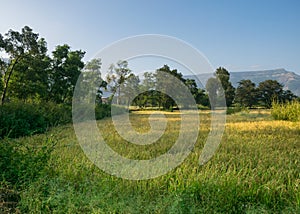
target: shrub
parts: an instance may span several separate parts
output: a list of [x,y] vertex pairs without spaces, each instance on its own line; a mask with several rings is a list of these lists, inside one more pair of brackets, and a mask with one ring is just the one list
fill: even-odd
[[8,103],[4,105],[0,106],[0,138],[8,137],[13,138],[22,136],[26,136],[38,133],[42,133],[46,131],[48,127],[50,127],[71,122],[72,121],[71,106],[59,104],[51,103],[52,102],[36,104],[16,102],[14,103]]
[[41,104],[40,107],[42,110],[43,115],[48,126],[52,127],[54,126],[66,124],[71,122],[72,120],[72,114],[71,109],[72,109],[70,105],[62,104],[58,104],[49,102],[47,103]]
[[98,104],[100,105],[96,105],[95,112],[95,116],[96,120],[98,120],[102,119],[106,117],[110,117],[111,115],[111,106],[107,104]]
[[272,107],[271,114],[275,120],[281,120],[296,121],[300,121],[300,103],[296,101],[292,101],[284,104],[276,102],[274,102],[272,103]]
[[35,133],[41,133],[45,131],[47,127],[47,123],[44,116],[40,109],[37,109],[33,104],[15,103],[10,103],[5,105],[1,106],[0,111],[0,138],[3,138],[5,136],[12,137],[16,137],[34,134]]
[[[66,124],[72,122],[72,108],[70,105],[53,103],[51,102],[35,104],[27,103],[15,102],[17,103],[7,103],[4,105],[0,106],[0,139],[6,137],[14,138],[22,136],[26,136],[38,133],[42,133],[46,131],[49,127]],[[79,120],[94,119],[99,120],[111,116],[111,108],[113,108],[114,114],[121,114],[129,110],[124,107],[112,105],[114,106],[106,104],[100,104],[96,105],[94,110],[90,105],[83,104],[78,108],[77,108],[75,113]],[[84,118],[87,112],[92,112],[93,118]]]

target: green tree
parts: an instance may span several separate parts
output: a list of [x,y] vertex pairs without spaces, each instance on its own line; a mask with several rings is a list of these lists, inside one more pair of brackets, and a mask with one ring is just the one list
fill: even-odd
[[175,104],[176,104],[174,100],[169,96],[168,95],[173,93],[174,91],[178,91],[178,93],[180,93],[172,81],[169,77],[168,75],[171,75],[177,78],[184,83],[185,81],[182,74],[177,71],[177,69],[173,69],[172,71],[168,65],[164,65],[164,66],[156,70],[155,76],[156,78],[156,90],[160,91],[161,95],[159,101],[159,106],[161,106],[165,109],[172,109]]
[[233,102],[235,95],[235,89],[232,85],[230,81],[230,73],[224,68],[222,67],[218,67],[215,73],[216,77],[220,80],[221,83],[225,94],[226,104],[227,106],[231,106]]
[[281,101],[284,93],[283,86],[278,81],[274,80],[268,80],[261,82],[258,87],[259,99],[262,105],[266,107],[266,108],[270,108],[273,101]]
[[209,101],[208,96],[203,89],[198,89],[197,86],[196,81],[193,79],[185,79],[184,82],[185,84],[189,89],[195,100],[197,104],[200,104],[205,106],[209,106]]
[[293,100],[297,99],[297,96],[294,94],[289,90],[284,90],[281,98],[282,102],[287,103],[285,102],[289,102]]
[[[82,95],[93,99],[89,101],[94,101],[95,99],[94,98],[96,97],[96,102],[100,103],[102,102],[101,98],[103,93],[102,91],[107,85],[106,81],[104,81],[101,77],[101,68],[102,62],[101,64],[101,59],[97,58],[87,62],[84,68],[82,73],[83,78],[80,86],[83,93]],[[92,91],[89,89],[93,88],[93,90]]]
[[134,98],[139,94],[139,85],[140,81],[139,77],[131,73],[126,80],[125,83],[121,85],[121,89],[123,96],[124,97],[123,102],[127,104],[128,108],[133,100],[134,102]]
[[121,89],[121,85],[125,83],[125,82],[129,77],[132,72],[128,67],[128,62],[124,60],[121,60],[117,62],[116,65],[112,64],[109,69],[109,73],[107,74],[106,79],[107,82],[109,87],[114,95],[118,97],[116,97],[117,104],[120,104]]
[[206,93],[204,89],[199,89],[198,88],[197,93],[195,97],[196,103],[199,104],[203,106],[210,106],[209,98],[208,93]]
[[217,107],[218,95],[220,90],[221,84],[218,80],[218,79],[214,77],[210,77],[207,82],[205,87],[209,97],[210,105],[211,109],[213,110]]
[[142,92],[143,90],[144,92],[139,95],[135,100],[137,101],[136,103],[141,107],[150,106],[152,107],[157,106],[159,105],[160,93],[157,93],[159,92],[155,90],[156,86],[156,75],[152,72],[145,72],[143,76],[144,76],[144,78],[140,87]]
[[196,98],[197,94],[198,94],[198,90],[196,82],[194,79],[185,79],[183,80],[185,84],[189,89],[192,95]]
[[162,93],[161,92],[156,90],[151,90],[145,91],[141,93],[137,96],[135,98],[133,102],[133,103],[141,108],[148,107],[159,107],[160,109],[161,103],[160,98],[162,97]]
[[10,97],[15,97],[25,102],[29,100],[37,101],[41,101],[46,99],[48,86],[48,82],[49,70],[51,61],[47,53],[46,43],[44,40],[40,40],[41,46],[43,49],[38,53],[34,55],[27,55],[23,57],[15,67],[15,72],[12,74],[9,88],[11,89],[8,93]]
[[255,84],[250,80],[242,80],[237,84],[239,84],[236,90],[235,99],[235,103],[239,103],[241,106],[250,107],[251,107],[257,103],[257,94],[258,96],[257,90]]
[[[1,69],[3,73],[3,88],[1,96],[1,105],[5,102],[7,94],[10,84],[11,78],[15,71],[17,66],[22,60],[27,60],[24,58],[29,58],[46,52],[46,48],[45,44],[44,39],[39,39],[39,35],[33,31],[30,27],[26,26],[21,29],[21,32],[10,30],[6,33],[4,38],[0,33],[0,51],[4,52],[8,55],[9,59],[7,62],[0,58],[1,64]],[[26,69],[21,71],[26,73]]]
[[49,78],[50,82],[49,83],[49,92],[48,99],[49,99],[57,103],[71,103],[72,98],[74,89],[78,78],[81,73],[81,69],[84,67],[84,63],[82,59],[86,53],[80,50],[71,51],[69,46],[65,44],[66,45],[61,45],[57,46],[53,52],[52,67]]
[[141,86],[143,90],[153,90],[155,88],[156,82],[155,76],[154,73],[150,72],[146,72],[142,75],[144,76],[142,83],[142,86]]
[[152,106],[150,107],[158,106],[158,101],[160,97],[160,94],[155,90],[156,86],[156,75],[152,72],[145,72],[143,75],[143,80],[139,86],[139,91],[140,93],[134,98],[133,103],[133,104],[138,106],[141,108],[143,108],[147,106]]

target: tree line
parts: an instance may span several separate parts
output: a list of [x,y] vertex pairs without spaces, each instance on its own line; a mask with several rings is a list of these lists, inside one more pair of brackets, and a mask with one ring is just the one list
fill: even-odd
[[[219,67],[215,73],[215,78],[211,78],[207,81],[206,88],[209,94],[217,94],[219,89],[218,87],[218,80],[223,87],[227,106],[238,105],[249,108],[262,106],[260,107],[271,108],[272,102],[285,103],[291,101],[298,97],[289,90],[284,90],[284,86],[275,80],[267,80],[260,82],[257,87],[250,79],[241,80],[238,84],[237,88],[233,87],[230,81],[230,74],[224,67]],[[212,102],[216,102],[214,99]]]
[[[167,64],[153,72],[145,72],[143,75],[142,80],[129,69],[127,61],[119,61],[116,65],[112,65],[110,71],[106,77],[107,86],[112,92],[112,96],[116,96],[116,103],[121,104],[137,106],[141,108],[152,107],[158,107],[167,110],[172,109],[178,105],[171,96],[175,90],[177,96],[182,98],[184,95],[178,84],[174,84],[172,77],[176,78],[184,84],[188,89],[197,103],[206,106],[210,105],[208,96],[203,89],[199,89],[194,79],[185,79],[181,73],[176,69],[171,69]],[[188,100],[181,99],[182,101],[182,105],[188,105]]]
[[[262,82],[261,81],[257,87],[251,80],[241,80],[238,84],[237,88],[233,87],[230,81],[230,74],[225,68],[221,67],[217,68],[214,74],[214,77],[209,78],[204,89],[198,87],[194,79],[187,79],[176,69],[171,69],[167,64],[152,73],[148,72],[144,73],[142,80],[131,72],[126,61],[120,61],[116,65],[112,65],[110,72],[107,76],[107,84],[110,85],[114,96],[117,96],[117,103],[138,106],[141,108],[150,107],[160,107],[167,110],[177,106],[175,102],[168,94],[168,90],[177,90],[177,93],[181,93],[176,88],[172,88],[173,82],[165,76],[168,74],[174,76],[187,86],[194,98],[196,103],[207,108],[215,108],[223,96],[225,99],[227,107],[234,106],[238,106],[250,108],[257,107],[271,108],[272,102],[285,103],[291,101],[297,98],[290,90],[284,90],[282,84],[275,80],[266,80]],[[129,103],[132,94],[139,94]]]
[[[197,104],[209,108],[214,108],[217,104],[222,96],[225,97],[227,107],[238,105],[250,108],[260,106],[270,108],[273,101],[284,102],[291,101],[297,97],[290,91],[283,89],[283,85],[274,80],[267,80],[261,83],[257,86],[250,80],[241,80],[238,84],[237,89],[233,87],[230,81],[230,74],[225,68],[220,67],[215,71],[214,76],[207,81],[204,89],[198,87],[194,79],[187,79],[176,69],[171,69],[167,64],[153,72],[145,72],[142,79],[131,71],[127,61],[121,60],[115,64],[111,65],[106,77],[101,77],[100,73],[101,67],[101,59],[94,59],[86,63],[82,62],[85,52],[81,50],[71,50],[70,46],[66,44],[56,46],[55,50],[49,56],[47,46],[47,42],[37,34],[30,27],[26,26],[21,29],[21,32],[10,30],[4,35],[0,34],[0,53],[4,53],[7,58],[0,58],[0,86],[1,104],[16,100],[20,100],[24,102],[49,102],[71,104],[74,90],[77,80],[82,73],[84,81],[93,84],[97,84],[97,90],[93,92],[97,97],[96,101],[101,104],[102,90],[110,90],[116,98],[116,104],[123,104],[139,106],[140,108],[151,107],[156,107],[166,109],[172,109],[177,106],[173,98],[168,95],[171,90],[174,91],[181,96],[185,96],[178,88],[174,88],[174,85],[168,75],[171,75],[181,81],[189,90]],[[188,107],[188,103],[187,103],[180,107]]]

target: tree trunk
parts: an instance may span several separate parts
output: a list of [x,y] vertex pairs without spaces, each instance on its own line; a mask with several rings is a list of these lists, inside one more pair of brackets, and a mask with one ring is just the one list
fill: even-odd
[[15,62],[11,65],[11,69],[8,71],[8,75],[4,82],[4,86],[2,95],[1,96],[1,105],[3,105],[5,101],[7,91],[9,82],[15,66],[17,63],[19,59],[20,58],[16,58]]
[[120,102],[119,98],[120,100],[120,85],[117,90],[118,90],[117,97],[117,104],[118,106]]

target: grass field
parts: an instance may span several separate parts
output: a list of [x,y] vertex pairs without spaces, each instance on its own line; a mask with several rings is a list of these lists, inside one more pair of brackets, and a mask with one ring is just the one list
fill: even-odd
[[[44,169],[36,179],[27,181],[20,190],[16,190],[19,196],[17,210],[26,213],[169,213],[300,213],[300,122],[276,121],[272,119],[269,111],[258,110],[248,113],[241,113],[228,115],[225,131],[219,148],[214,156],[207,164],[200,166],[198,160],[210,129],[210,112],[201,111],[201,125],[198,139],[194,150],[182,164],[167,174],[153,179],[138,181],[126,180],[112,176],[95,167],[84,154],[76,138],[72,125],[61,126],[54,128],[47,133],[18,139],[13,141],[21,141],[27,145],[42,146],[51,139],[57,143]],[[98,125],[108,145],[120,154],[129,158],[140,159],[149,159],[164,153],[171,147],[178,136],[181,115],[176,112],[169,112],[165,114],[168,120],[166,132],[156,144],[145,146],[133,145],[123,140],[116,132],[110,119],[105,119]],[[141,132],[146,132],[150,128],[148,118],[151,112],[133,112],[130,119],[135,129]]]

